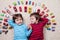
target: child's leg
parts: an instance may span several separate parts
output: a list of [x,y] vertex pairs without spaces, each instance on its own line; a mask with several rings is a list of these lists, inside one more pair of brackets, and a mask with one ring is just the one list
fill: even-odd
[[37,40],[32,38],[30,39],[28,40]]
[[29,40],[38,40],[38,38],[29,38]]
[[29,40],[44,40],[44,38],[36,37],[34,38],[30,37]]
[[42,39],[37,39],[40,40],[44,40]]

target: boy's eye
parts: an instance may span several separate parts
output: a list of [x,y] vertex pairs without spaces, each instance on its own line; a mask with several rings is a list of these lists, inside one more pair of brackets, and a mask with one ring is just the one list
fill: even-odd
[[32,18],[31,18],[32,20],[34,19]]
[[21,20],[23,19],[18,19]]
[[18,19],[15,20],[18,21]]
[[35,18],[30,18],[33,20]]
[[17,19],[16,21],[23,20],[21,19]]

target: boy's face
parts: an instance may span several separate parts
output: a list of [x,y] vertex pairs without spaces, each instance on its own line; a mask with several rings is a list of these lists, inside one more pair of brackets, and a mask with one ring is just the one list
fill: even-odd
[[15,23],[19,25],[21,25],[23,21],[21,17],[20,17],[16,19],[15,18]]
[[34,17],[36,16],[31,16],[30,19],[31,23],[33,24],[37,22],[36,18]]

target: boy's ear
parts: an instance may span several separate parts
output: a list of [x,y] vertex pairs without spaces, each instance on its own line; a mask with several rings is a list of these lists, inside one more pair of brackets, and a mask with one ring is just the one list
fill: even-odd
[[35,20],[38,22],[40,20]]
[[12,21],[15,23],[15,20]]
[[36,23],[40,22],[38,21],[40,20],[36,20]]

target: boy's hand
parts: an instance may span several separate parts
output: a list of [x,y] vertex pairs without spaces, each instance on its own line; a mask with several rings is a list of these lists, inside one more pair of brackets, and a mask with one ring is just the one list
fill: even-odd
[[32,29],[32,26],[30,25],[28,25],[28,29]]

